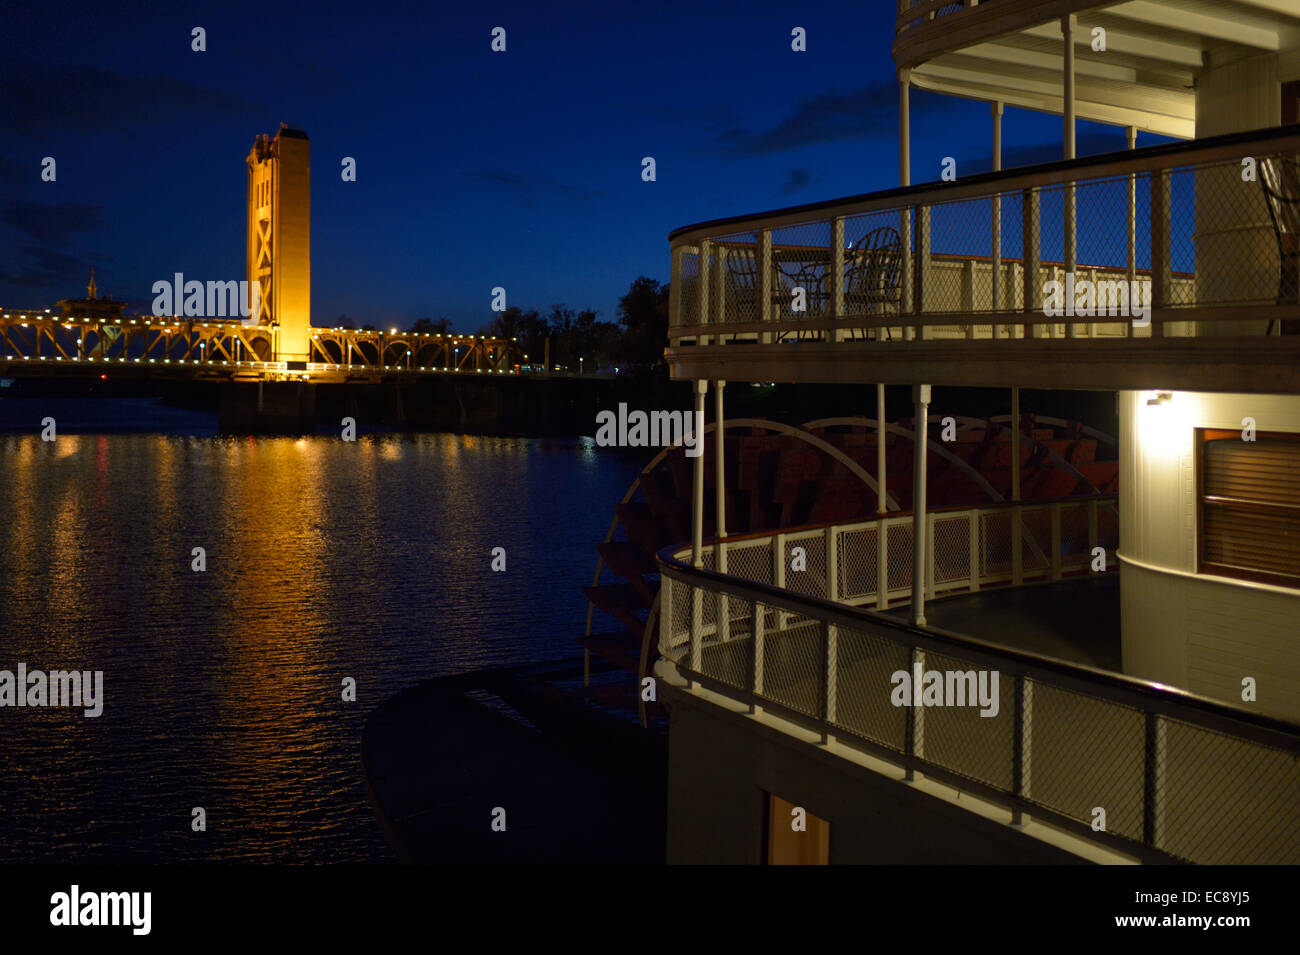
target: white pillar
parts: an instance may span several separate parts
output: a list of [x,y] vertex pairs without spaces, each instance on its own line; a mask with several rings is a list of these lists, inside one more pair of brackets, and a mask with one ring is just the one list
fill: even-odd
[[[1001,220],[1001,195],[995,195],[992,200],[991,273],[991,309],[996,310],[1002,305]],[[992,169],[996,172],[1002,169],[1002,126],[1003,102],[995,101],[990,104],[993,121]],[[999,335],[999,326],[992,327],[992,337],[996,339]]]
[[926,554],[926,479],[928,432],[928,406],[931,396],[931,385],[915,385],[913,389],[915,412],[914,437],[913,512],[912,623],[921,627],[927,622],[924,613]]
[[[899,71],[900,116],[899,121],[899,186],[910,186],[910,69],[904,68]],[[901,241],[900,284],[900,317],[910,311],[913,300],[913,282],[910,209],[906,206],[900,210],[899,232]],[[905,325],[901,332],[904,339],[911,339],[913,332],[911,327]]]
[[1011,390],[1012,400],[1011,420],[1012,434],[1012,460],[1011,464],[1012,492],[1012,501],[1020,502],[1020,480],[1021,476],[1020,459],[1020,394],[1018,386],[1013,385]]
[[[725,516],[726,485],[725,479],[724,440],[724,394],[725,380],[714,381],[715,388],[715,479],[716,537],[720,540],[726,535]],[[725,563],[720,563],[715,558],[715,569],[725,571]]]
[[[1130,291],[1134,288],[1137,276],[1136,263],[1136,214],[1137,210],[1136,197],[1136,174],[1130,174],[1128,178],[1127,191],[1127,277]],[[1132,150],[1136,147],[1137,130],[1136,126],[1128,126],[1126,131],[1127,135],[1127,149]],[[1125,336],[1132,336],[1133,330],[1131,322],[1124,322]]]
[[[1020,398],[1019,387],[1012,385],[1012,500],[1017,503],[1021,500],[1020,433]],[[1021,508],[1018,506],[1011,509],[1011,525],[1012,583],[1017,586],[1021,584],[1023,570],[1022,549],[1023,537]]]
[[1075,55],[1073,33],[1077,22],[1076,15],[1070,14],[1062,17],[1061,21],[1064,49],[1063,102],[1064,128],[1064,159],[1076,159],[1075,128]]
[[899,71],[900,114],[899,123],[899,136],[900,186],[910,186],[910,69],[904,68]]
[[884,384],[877,384],[877,482],[878,486],[877,499],[877,513],[884,514],[887,510],[886,463],[886,429],[885,388]]
[[[695,459],[693,482],[692,505],[692,565],[697,568],[702,567],[704,475],[703,436],[702,432],[695,435],[695,443],[701,452]],[[692,426],[696,427],[704,416],[707,381],[701,378],[695,382],[696,387],[694,417]]]
[[877,609],[885,609],[888,604],[888,537],[885,516],[887,512],[886,424],[885,393],[885,384],[877,384],[877,482],[878,486],[877,501],[878,520],[876,526],[876,541]]
[[[1076,15],[1070,14],[1062,17],[1061,23],[1064,48],[1063,108],[1064,118],[1064,158],[1068,160],[1076,159],[1075,62],[1074,29],[1076,22]],[[1071,181],[1065,184],[1064,196],[1064,269],[1067,274],[1073,274],[1077,267],[1077,213],[1075,184]],[[1066,337],[1080,337],[1081,327],[1078,323],[1066,324]]]
[[[727,557],[723,539],[726,533],[725,512],[726,491],[724,445],[725,432],[724,395],[725,380],[715,380],[715,390],[715,536],[713,569],[720,573],[727,573]],[[718,638],[725,642],[730,640],[730,629],[729,600],[725,596],[717,595],[715,618]],[[702,445],[700,460],[703,460]]]

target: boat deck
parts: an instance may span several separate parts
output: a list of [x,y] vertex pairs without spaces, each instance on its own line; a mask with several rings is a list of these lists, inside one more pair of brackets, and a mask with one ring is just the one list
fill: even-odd
[[[1119,575],[1107,574],[1027,587],[997,589],[927,602],[925,609],[928,625],[1030,652],[1121,673],[1122,659]],[[910,609],[901,607],[888,613],[906,620]]]

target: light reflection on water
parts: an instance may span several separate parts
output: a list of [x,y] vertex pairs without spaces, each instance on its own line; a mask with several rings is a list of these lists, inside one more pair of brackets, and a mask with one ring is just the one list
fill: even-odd
[[[0,668],[104,670],[104,715],[86,720],[77,709],[0,708],[0,861],[390,861],[359,780],[359,738],[365,714],[393,693],[426,677],[574,653],[587,608],[579,588],[594,569],[595,548],[638,465],[634,461],[598,454],[591,445],[441,434],[360,438],[354,445],[334,438],[202,438],[155,435],[62,435],[51,445],[34,435],[0,436]],[[341,681],[349,675],[357,680],[358,703],[340,702]],[[506,547],[507,573],[490,572],[491,549]],[[206,809],[208,832],[190,831],[191,808]],[[206,572],[190,569],[196,546],[206,549]]]

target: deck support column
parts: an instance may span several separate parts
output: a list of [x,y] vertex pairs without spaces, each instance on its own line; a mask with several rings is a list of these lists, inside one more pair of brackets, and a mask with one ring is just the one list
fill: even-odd
[[[995,195],[992,200],[991,219],[991,309],[995,312],[1002,307],[1001,214],[1002,208],[1000,195]],[[1003,104],[1000,100],[990,103],[993,123],[992,169],[996,172],[1002,169],[1002,126]],[[990,332],[993,339],[1000,337],[1000,326],[994,325]]]
[[913,523],[912,624],[923,627],[926,622],[924,611],[926,555],[926,486],[927,451],[928,437],[928,407],[931,397],[931,385],[914,385],[913,390],[915,413],[914,429]]
[[[715,414],[715,523],[714,570],[720,573],[727,573],[727,556],[723,540],[726,535],[725,507],[726,503],[725,458],[724,450],[725,428],[724,397],[725,380],[714,380]],[[729,626],[729,599],[719,593],[718,597],[716,622],[719,639],[725,642],[730,639]],[[701,451],[700,461],[703,459],[703,444],[698,444]]]
[[[1064,122],[1064,159],[1071,160],[1076,158],[1075,48],[1074,41],[1075,14],[1070,14],[1062,17],[1061,24],[1064,49],[1063,104]],[[1064,207],[1064,269],[1067,275],[1075,273],[1077,266],[1077,212],[1075,183],[1071,181],[1065,184],[1063,197]],[[1081,337],[1079,322],[1066,324],[1065,333],[1067,338]],[[1066,315],[1072,314],[1074,308],[1066,307]]]
[[[1020,390],[1018,386],[1012,385],[1012,458],[1011,467],[1012,489],[1012,500],[1018,504],[1021,499],[1020,428]],[[1011,510],[1011,551],[1013,584],[1019,586],[1022,581],[1023,566],[1022,561],[1022,543],[1021,510],[1018,505]]]
[[702,568],[704,485],[703,433],[698,427],[704,416],[707,380],[700,379],[695,382],[695,404],[692,428],[698,431],[694,436],[696,446],[702,451],[695,459],[693,479],[692,508],[692,567]]
[[[1136,265],[1136,215],[1137,211],[1136,190],[1136,174],[1130,174],[1128,178],[1127,191],[1127,277],[1130,293],[1135,286],[1137,274]],[[1136,146],[1137,130],[1135,126],[1128,126],[1126,130],[1127,148],[1132,151]],[[1124,327],[1125,337],[1132,337],[1133,333],[1132,321],[1126,321]]]
[[[1041,313],[1043,304],[1041,255],[1041,203],[1039,187],[1029,187],[1023,191],[1022,207],[1023,305],[1025,313]],[[1042,337],[1044,326],[1039,324],[1021,324],[1021,337]]]
[[876,565],[877,585],[877,609],[885,609],[888,604],[888,537],[885,517],[887,509],[886,423],[885,384],[877,384],[877,428],[876,432],[877,444],[877,514],[876,537],[877,553]]
[[[910,185],[910,68],[903,68],[898,71],[900,103],[899,124],[899,185],[905,187]],[[910,207],[904,207],[900,212],[899,234],[901,242],[902,260],[900,264],[900,318],[913,301],[912,281],[911,214]],[[902,329],[902,337],[909,341],[914,335],[914,327],[905,324]]]

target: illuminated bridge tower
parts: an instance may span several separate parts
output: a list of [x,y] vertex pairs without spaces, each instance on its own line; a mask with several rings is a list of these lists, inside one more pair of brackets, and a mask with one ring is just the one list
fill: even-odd
[[260,325],[278,325],[277,360],[307,361],[310,337],[310,142],[305,132],[282,125],[274,137],[259,134],[248,156],[248,213],[247,264],[250,287],[260,280],[261,298],[257,320]]

